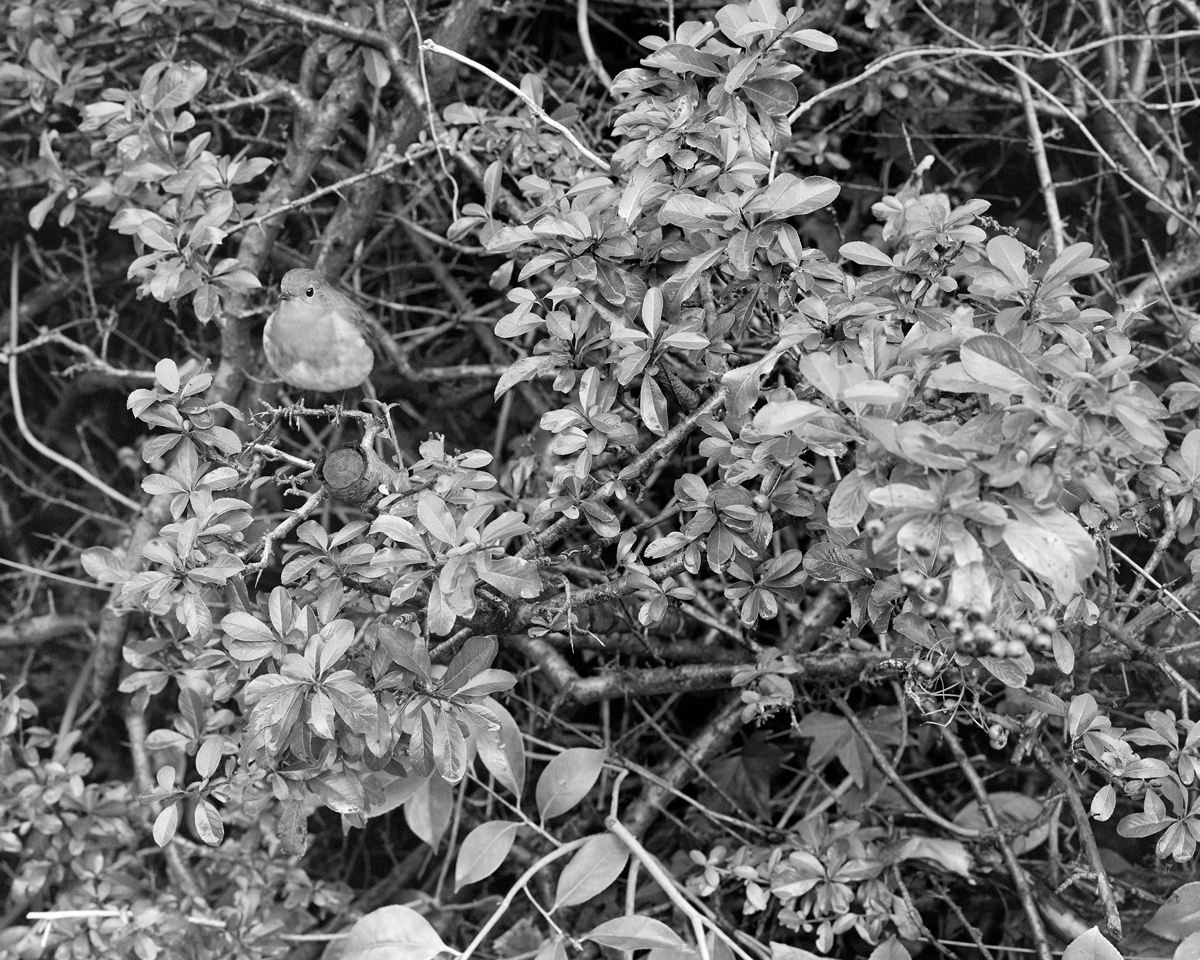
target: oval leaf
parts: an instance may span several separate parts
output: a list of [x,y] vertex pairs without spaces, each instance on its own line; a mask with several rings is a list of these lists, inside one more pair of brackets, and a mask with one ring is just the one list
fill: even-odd
[[559,816],[569,811],[589,793],[598,778],[606,754],[604,750],[588,748],[573,748],[564,751],[550,762],[539,778],[536,790],[536,798],[539,812],[543,821]]
[[604,891],[613,883],[624,869],[629,859],[629,850],[621,840],[612,834],[603,834],[591,837],[572,858],[559,877],[552,911],[560,907],[581,904]]
[[585,935],[582,939],[591,940],[606,946],[624,950],[666,948],[681,949],[688,945],[666,924],[653,918],[638,916],[625,916],[604,922]]
[[420,960],[431,960],[437,954],[448,949],[437,932],[421,914],[409,907],[398,905],[389,905],[374,911],[361,918],[352,928],[347,938],[326,951],[326,960]]
[[1063,960],[1123,960],[1122,954],[1100,933],[1097,927],[1093,926],[1070,943],[1063,952]]
[[490,773],[519,799],[522,795],[525,777],[525,755],[521,731],[510,712],[492,697],[485,697],[481,703],[495,716],[500,725],[498,730],[479,729],[477,736],[478,755]]
[[1144,926],[1147,931],[1167,939],[1179,941],[1200,930],[1200,882],[1189,882],[1179,887]]
[[514,842],[520,823],[505,821],[490,821],[475,828],[462,842],[456,862],[455,877],[455,892],[465,885],[476,882],[490,876],[505,860]]

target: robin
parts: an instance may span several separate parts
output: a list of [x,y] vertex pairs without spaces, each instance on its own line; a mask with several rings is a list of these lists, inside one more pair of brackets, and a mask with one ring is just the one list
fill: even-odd
[[278,308],[267,321],[263,334],[264,349],[269,366],[286,384],[301,390],[340,394],[361,387],[370,395],[369,376],[375,362],[366,318],[355,301],[331,285],[323,275],[311,269],[292,269],[281,280],[281,298]]

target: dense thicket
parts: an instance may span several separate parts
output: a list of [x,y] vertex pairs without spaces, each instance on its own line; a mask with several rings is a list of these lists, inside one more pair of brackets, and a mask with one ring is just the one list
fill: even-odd
[[[442,950],[507,958],[650,950],[655,960],[996,955],[1002,948],[1071,956],[1192,957],[1200,928],[1200,885],[1191,882],[1200,830],[1196,522],[1200,461],[1194,76],[1200,18],[1195,2],[1042,4],[854,0],[780,9],[770,0],[707,9],[665,5],[293,4],[251,0],[41,0],[6,5],[0,81],[8,308],[0,327],[9,385],[0,429],[0,675],[0,957],[395,957],[429,960]],[[369,312],[378,347],[372,400],[302,396],[278,381],[262,356],[261,333],[287,269],[317,268]]]

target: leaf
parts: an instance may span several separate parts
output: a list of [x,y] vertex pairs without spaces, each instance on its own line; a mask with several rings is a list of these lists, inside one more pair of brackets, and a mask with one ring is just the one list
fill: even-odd
[[607,889],[624,870],[629,858],[629,848],[614,834],[604,833],[590,838],[575,854],[559,876],[552,911],[560,907],[577,905],[585,902]]
[[487,696],[481,703],[496,717],[500,725],[498,730],[479,730],[477,736],[478,754],[484,765],[499,782],[513,793],[519,801],[522,794],[525,777],[525,756],[522,733],[510,712],[497,701]]
[[1029,281],[1029,276],[1025,266],[1026,249],[1022,243],[1007,235],[993,238],[986,245],[989,261],[997,268],[1017,287],[1026,287]]
[[[1044,810],[1043,803],[1025,794],[1014,791],[997,791],[987,796],[1002,825],[1012,828],[1020,828],[1023,824],[1035,822]],[[1034,826],[1024,832],[1017,832],[1011,839],[1013,851],[1021,855],[1041,845],[1049,836],[1050,826],[1049,822]],[[961,826],[983,831],[988,830],[990,826],[981,809],[978,800],[971,800],[954,816],[954,822]]]
[[687,44],[679,43],[667,43],[642,61],[649,66],[662,68],[681,75],[694,74],[700,76],[714,78],[721,76],[725,67],[723,61],[714,55],[702,52]]
[[1200,957],[1200,932],[1190,934],[1190,935],[1180,942],[1173,955],[1173,960],[1198,960]]
[[566,813],[579,803],[591,791],[599,776],[606,754],[605,750],[588,748],[569,748],[551,760],[539,778],[536,789],[536,799],[539,812],[543,822]]
[[479,571],[480,579],[495,587],[507,596],[529,599],[537,596],[542,591],[542,582],[536,565],[530,561],[514,556],[486,557],[486,564]]
[[466,885],[486,878],[502,865],[514,843],[520,823],[507,821],[490,821],[480,825],[469,833],[460,846],[455,869],[455,892]]
[[818,30],[808,28],[792,31],[787,34],[790,39],[819,52],[834,52],[839,48],[836,39],[830,35]]
[[899,859],[920,859],[927,860],[970,881],[974,878],[972,872],[973,861],[970,853],[962,842],[955,840],[917,836],[912,836],[902,842]]
[[790,112],[798,103],[798,91],[792,82],[777,78],[765,77],[749,81],[740,88],[747,98],[770,116],[781,116]]
[[1074,939],[1065,949],[1062,955],[1063,960],[1123,960],[1122,954],[1099,932],[1098,927],[1094,926]]
[[602,923],[583,936],[582,940],[591,940],[600,944],[622,950],[653,949],[660,948],[675,949],[686,948],[686,944],[679,935],[664,923],[652,918],[640,916],[623,916]]
[[414,909],[401,905],[388,905],[369,913],[354,924],[345,940],[333,942],[325,952],[324,960],[428,960],[448,949],[429,921]]
[[843,547],[827,542],[816,543],[803,557],[803,566],[806,571],[817,580],[848,583],[870,577],[870,573],[865,564],[866,555],[860,550]]
[[827,517],[830,528],[841,529],[854,527],[862,520],[869,503],[865,476],[856,469],[842,478],[830,499],[827,509]]
[[825,958],[801,948],[777,942],[771,940],[770,944],[772,960],[827,960]]
[[160,848],[165,846],[174,836],[178,827],[180,816],[180,803],[173,803],[163,809],[156,818],[152,830],[152,837]]
[[830,413],[828,409],[808,401],[798,400],[789,401],[771,401],[755,414],[753,424],[755,431],[772,436],[781,436],[819,415]]
[[436,849],[441,837],[449,825],[453,807],[453,795],[452,788],[440,775],[433,775],[423,782],[417,790],[404,803],[405,820],[416,835],[423,841]]
[[892,259],[872,245],[863,241],[854,241],[843,244],[838,250],[841,256],[855,263],[866,266],[871,266],[889,269],[894,266]]
[[496,656],[498,645],[494,637],[470,637],[452,660],[441,680],[440,693],[448,695],[461,688],[462,685],[489,667]]
[[212,846],[219,845],[224,835],[224,828],[219,814],[213,804],[206,800],[200,800],[193,812],[193,824],[197,835],[205,843]]
[[1005,526],[1002,538],[1017,560],[1050,586],[1059,602],[1066,603],[1080,590],[1070,550],[1060,537],[1038,524],[1030,522],[1012,521]]
[[874,949],[870,955],[868,960],[912,960],[911,954],[899,940],[893,935]]
[[108,547],[91,547],[82,552],[81,558],[85,571],[94,579],[101,583],[110,583],[114,584],[123,583],[130,579],[132,572],[126,568],[120,556]]
[[800,178],[788,173],[780,173],[760,193],[743,205],[743,213],[763,213],[768,222],[811,213],[828,205],[839,195],[840,187],[835,181],[819,176]]
[[[851,778],[860,788],[866,785],[868,771],[873,763],[869,750],[845,717],[819,712],[810,712],[803,717],[798,727],[799,735],[813,740],[808,752],[807,767],[815,771],[836,757]],[[879,711],[865,725],[868,732],[877,743],[898,743],[900,732],[895,722],[899,718],[895,707]]]
[[1156,912],[1154,916],[1144,925],[1147,931],[1170,940],[1179,941],[1200,931],[1200,882],[1194,881],[1182,885],[1174,891],[1170,897]]
[[690,194],[681,194],[670,198],[659,208],[658,219],[660,223],[678,226],[685,230],[692,230],[718,227],[733,215],[730,209],[714,201]]
[[960,351],[960,361],[963,369],[970,377],[990,387],[1001,388],[1009,393],[1024,395],[1027,391],[1040,392],[1039,377],[1034,367],[1019,349],[1003,337],[985,334],[971,338],[962,344]]

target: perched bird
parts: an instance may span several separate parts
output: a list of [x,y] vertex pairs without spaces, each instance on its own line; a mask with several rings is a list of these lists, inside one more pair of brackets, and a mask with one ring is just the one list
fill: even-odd
[[264,349],[270,368],[286,383],[300,390],[339,393],[362,387],[370,395],[369,377],[375,361],[366,319],[355,301],[331,285],[323,275],[311,269],[292,269],[281,280],[281,298],[278,308],[267,321],[263,334]]

